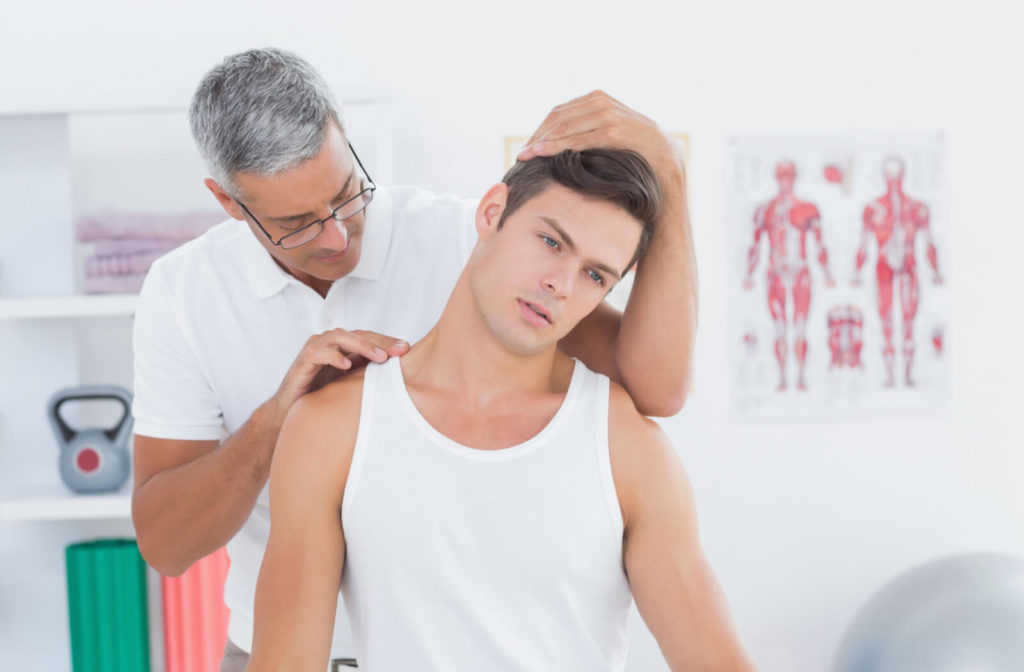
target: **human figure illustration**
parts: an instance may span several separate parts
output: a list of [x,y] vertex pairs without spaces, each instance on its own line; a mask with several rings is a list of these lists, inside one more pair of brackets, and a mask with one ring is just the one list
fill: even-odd
[[841,368],[862,369],[861,352],[863,344],[863,313],[858,307],[851,305],[838,305],[829,310],[827,317],[828,332],[829,336],[828,340],[831,354],[829,369]]
[[904,161],[895,155],[884,159],[882,168],[887,190],[885,194],[871,202],[864,208],[862,233],[856,257],[856,270],[853,282],[854,286],[860,285],[860,271],[867,259],[869,239],[873,235],[879,249],[876,267],[878,307],[884,336],[883,357],[886,368],[886,388],[895,386],[895,361],[893,303],[894,288],[898,289],[902,315],[904,380],[907,387],[913,386],[912,366],[915,349],[913,331],[920,296],[915,248],[917,233],[921,233],[927,245],[927,259],[933,271],[933,284],[940,285],[943,281],[938,267],[937,254],[930,225],[930,213],[926,204],[905,194],[902,186],[905,170]]
[[812,233],[818,245],[818,260],[824,270],[826,285],[832,288],[835,284],[828,264],[828,255],[823,243],[820,213],[814,204],[800,199],[793,193],[797,167],[790,161],[781,161],[776,165],[775,176],[779,186],[779,194],[758,207],[754,216],[754,239],[748,253],[748,266],[743,288],[753,289],[753,274],[758,264],[761,236],[767,234],[769,249],[768,267],[766,273],[769,308],[775,331],[774,349],[779,368],[778,391],[787,389],[786,361],[787,357],[787,294],[792,294],[792,324],[794,335],[793,349],[797,362],[797,389],[806,390],[805,369],[807,351],[806,324],[811,298],[811,279],[807,258],[807,233]]

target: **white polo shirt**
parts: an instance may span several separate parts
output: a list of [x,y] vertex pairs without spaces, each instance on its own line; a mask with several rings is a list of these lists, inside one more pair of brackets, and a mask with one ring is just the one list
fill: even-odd
[[[258,242],[245,222],[228,220],[158,260],[152,266],[140,294],[134,325],[134,431],[140,435],[171,439],[194,440],[222,439],[236,432],[258,407],[272,396],[309,336],[334,328],[371,330],[416,343],[437,321],[477,237],[473,226],[476,203],[408,188],[379,188],[368,208],[360,261],[350,274],[335,282],[325,298],[282,270]],[[264,487],[248,520],[227,546],[231,562],[224,599],[230,609],[229,639],[251,652],[255,586],[269,534],[268,489]],[[345,609],[339,605],[332,657],[354,656]]]

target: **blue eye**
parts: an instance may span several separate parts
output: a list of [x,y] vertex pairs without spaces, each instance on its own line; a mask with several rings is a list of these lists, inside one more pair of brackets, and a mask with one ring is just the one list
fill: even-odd
[[547,246],[557,249],[559,245],[557,241],[549,236],[541,235],[540,237]]
[[603,276],[596,272],[597,271],[589,270],[587,272],[591,279],[598,284],[603,286],[605,283]]

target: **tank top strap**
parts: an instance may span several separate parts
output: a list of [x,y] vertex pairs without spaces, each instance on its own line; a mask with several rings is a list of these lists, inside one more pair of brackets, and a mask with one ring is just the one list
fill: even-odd
[[[387,378],[383,375],[384,368],[390,361],[382,365],[371,363],[367,365],[364,373],[362,393],[356,441],[346,483],[342,504],[341,514],[343,520],[351,503],[355,498],[363,474],[368,446],[374,431],[375,408],[380,405],[377,398],[381,380]],[[396,363],[398,358],[393,358]]]

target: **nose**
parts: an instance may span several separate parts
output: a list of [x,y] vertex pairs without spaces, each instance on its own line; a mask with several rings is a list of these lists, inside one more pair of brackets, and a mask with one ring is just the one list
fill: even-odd
[[555,298],[566,298],[571,295],[575,279],[575,272],[570,261],[567,259],[557,261],[542,277],[541,282],[542,288],[547,292],[553,294]]
[[342,250],[347,247],[348,239],[348,232],[344,222],[333,216],[323,222],[323,230],[320,237],[324,239],[323,244],[335,249]]

